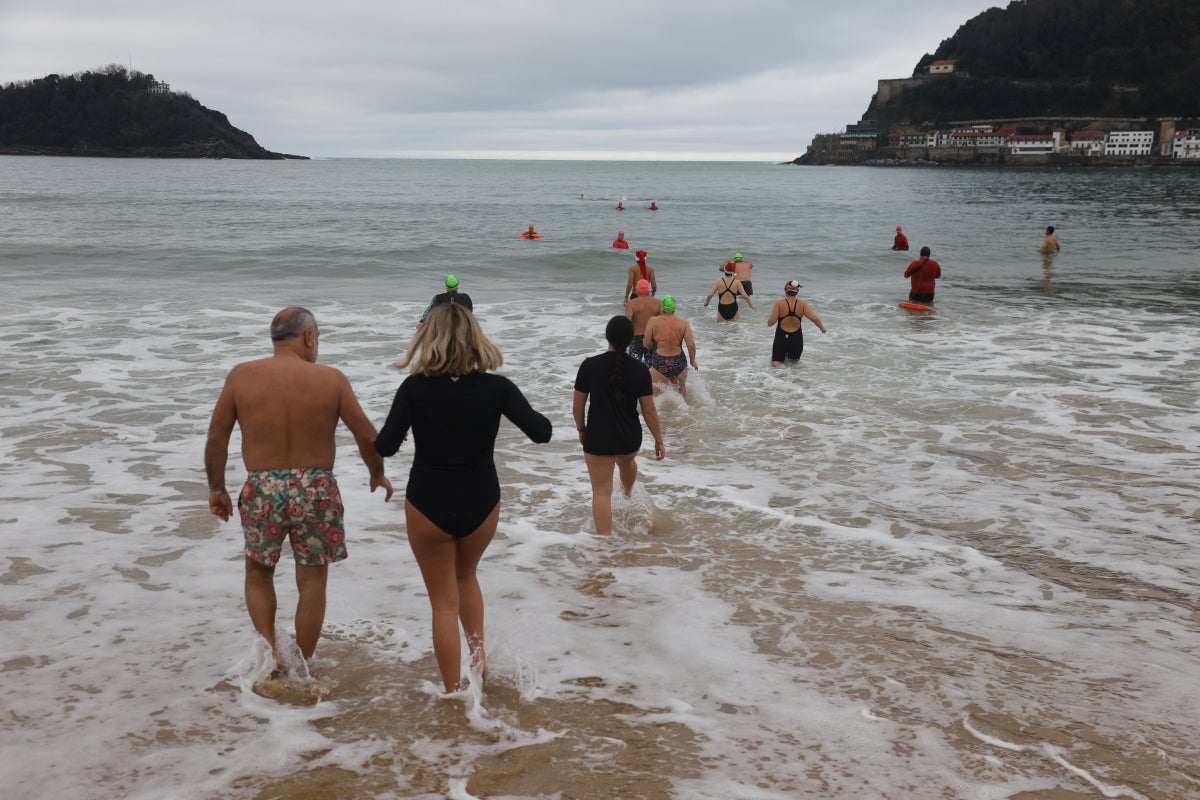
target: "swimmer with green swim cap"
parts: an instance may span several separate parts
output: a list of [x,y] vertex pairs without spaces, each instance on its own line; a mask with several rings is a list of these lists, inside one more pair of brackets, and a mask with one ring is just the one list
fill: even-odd
[[469,295],[458,291],[460,282],[455,274],[447,274],[444,280],[445,292],[435,295],[422,314],[417,324],[418,329],[424,323],[431,309],[437,305],[448,303],[463,305],[469,310],[473,311],[473,304]]
[[[689,322],[676,315],[677,301],[672,295],[664,295],[661,300],[661,314],[647,321],[643,336],[643,344],[651,351],[648,361],[654,386],[654,395],[660,394],[666,384],[673,384],[679,391],[681,396],[686,398],[686,381],[689,364],[693,368],[698,368],[695,355],[696,349],[692,328]],[[684,354],[685,345],[688,352],[686,358]]]
[[754,294],[751,277],[753,266],[750,262],[745,260],[741,252],[734,252],[732,259],[735,276],[742,284],[745,294],[748,298]]

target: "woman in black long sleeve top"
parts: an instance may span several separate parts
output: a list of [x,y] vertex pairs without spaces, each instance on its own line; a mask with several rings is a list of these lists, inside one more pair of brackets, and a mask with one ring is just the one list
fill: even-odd
[[513,422],[535,443],[549,442],[552,430],[550,420],[533,409],[517,387],[506,377],[488,373],[503,363],[501,352],[483,333],[470,310],[457,304],[435,306],[413,339],[400,367],[412,365],[412,374],[401,383],[374,447],[381,456],[395,455],[411,427],[414,438],[414,455],[406,490],[405,513],[408,538],[428,591],[433,614],[433,641],[435,654],[447,693],[461,687],[461,653],[457,623],[461,620],[471,655],[471,663],[484,679],[486,671],[483,631],[484,605],[475,569],[497,529],[501,490],[492,455],[501,415]]

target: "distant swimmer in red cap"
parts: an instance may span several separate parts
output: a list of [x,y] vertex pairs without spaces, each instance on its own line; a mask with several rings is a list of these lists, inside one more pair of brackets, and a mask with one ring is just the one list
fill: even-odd
[[519,235],[519,238],[531,240],[542,238],[542,235],[536,231],[533,224],[529,224],[527,231]]
[[650,295],[655,294],[657,289],[656,278],[654,268],[646,262],[647,251],[639,249],[636,253],[637,263],[629,267],[627,284],[624,290],[623,299],[634,299],[635,295],[632,290],[638,280],[647,280],[650,285]]
[[649,206],[649,210],[656,211],[658,210],[657,202],[652,200]]
[[903,231],[901,226],[897,226],[893,245],[891,249],[897,251],[905,251],[909,250],[909,243],[907,238]]
[[625,210],[623,205],[623,201],[618,201],[617,205],[616,206],[616,210]]
[[623,230],[618,230],[616,239],[612,242],[612,248],[621,249],[629,249],[629,244],[625,238],[625,234]]
[[625,315],[632,321],[634,333],[632,341],[628,349],[629,355],[643,362],[648,362],[650,353],[643,345],[643,334],[648,320],[660,314],[660,302],[651,295],[651,287],[649,281],[641,278],[635,285],[635,297],[625,302]]

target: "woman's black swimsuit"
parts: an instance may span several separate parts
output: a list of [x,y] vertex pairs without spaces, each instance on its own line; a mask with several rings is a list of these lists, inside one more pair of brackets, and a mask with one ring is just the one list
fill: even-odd
[[414,437],[414,454],[405,495],[407,500],[440,529],[459,539],[476,531],[500,501],[500,487],[493,454],[501,414],[511,421],[535,443],[549,442],[552,430],[551,421],[533,409],[518,388],[506,377],[488,373],[474,373],[458,378],[411,375],[400,385],[385,423],[376,440],[375,449],[383,457],[395,455],[411,427]]
[[[802,329],[798,329],[794,332],[785,331],[781,324],[782,320],[789,317],[794,317],[801,321],[803,316],[796,313],[801,301],[797,300],[795,306],[788,306],[789,310],[788,314],[782,316],[777,322],[772,351],[772,361],[782,363],[799,361],[804,346]],[[785,298],[785,307],[787,302]]]
[[[724,320],[733,320],[737,314],[739,309],[737,301],[737,293],[730,288],[735,279],[731,279],[729,282],[725,283],[725,289],[718,294],[718,312]],[[732,295],[733,299],[731,303],[726,304],[720,301],[727,293]]]

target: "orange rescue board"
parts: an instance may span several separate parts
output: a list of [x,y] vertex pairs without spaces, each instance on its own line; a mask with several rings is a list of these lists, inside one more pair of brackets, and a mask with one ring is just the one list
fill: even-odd
[[926,305],[909,301],[902,301],[898,303],[899,307],[911,310],[923,311],[927,311],[931,310],[931,307]]

